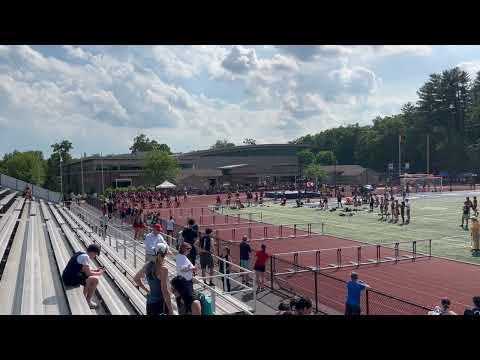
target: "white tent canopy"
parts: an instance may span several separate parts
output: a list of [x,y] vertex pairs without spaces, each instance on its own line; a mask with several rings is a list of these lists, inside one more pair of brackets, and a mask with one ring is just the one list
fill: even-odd
[[168,181],[164,181],[163,183],[157,186],[156,185],[156,189],[172,189],[176,188],[176,185]]

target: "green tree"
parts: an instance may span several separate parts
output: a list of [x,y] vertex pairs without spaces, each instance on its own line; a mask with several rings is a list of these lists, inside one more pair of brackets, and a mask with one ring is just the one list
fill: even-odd
[[315,156],[315,163],[319,164],[320,165],[331,165],[335,164],[336,158],[333,152],[328,150],[324,151],[319,151]]
[[318,164],[310,164],[304,169],[304,173],[305,177],[306,177],[313,180],[314,179],[317,185],[324,180],[327,176],[328,175],[326,171]]
[[70,152],[73,148],[73,146],[71,142],[67,140],[63,140],[62,142],[51,145],[52,153],[50,157],[47,161],[47,172],[46,176],[45,187],[53,191],[60,191],[60,159],[62,159],[62,164],[66,163],[72,159]]
[[179,172],[179,166],[177,160],[166,151],[153,150],[147,153],[144,160],[144,168],[145,176],[149,184],[156,185],[166,180],[174,181]]
[[235,147],[235,144],[228,141],[229,140],[224,139],[222,140],[217,140],[215,144],[210,147],[211,150],[222,150],[231,148]]
[[169,146],[165,144],[161,144],[156,141],[157,140],[149,139],[145,134],[141,134],[136,136],[133,141],[133,145],[129,149],[132,154],[138,152],[146,152],[156,150],[163,151],[171,154],[171,150]]
[[297,154],[298,157],[300,162],[304,167],[315,162],[315,156],[310,149],[301,149]]
[[6,154],[4,157],[3,166],[7,176],[8,175],[32,184],[40,186],[44,185],[46,174],[46,164],[41,151],[33,151],[21,152],[15,151],[11,154]]

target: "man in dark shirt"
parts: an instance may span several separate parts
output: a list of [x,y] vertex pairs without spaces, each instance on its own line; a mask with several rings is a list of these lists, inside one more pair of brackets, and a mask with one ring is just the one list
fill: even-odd
[[195,265],[196,255],[196,251],[195,242],[198,236],[197,230],[196,232],[194,228],[195,224],[195,221],[191,218],[188,222],[188,228],[182,231],[182,235],[184,242],[186,242],[191,245],[191,249],[189,254],[187,256],[192,263],[194,265]]
[[480,316],[480,296],[475,296],[474,298],[473,296],[473,301],[474,307],[471,309],[466,309],[464,313],[465,316]]
[[[252,250],[247,240],[248,240],[247,236],[243,236],[242,241],[240,244],[240,266],[245,269],[250,270],[250,254]],[[244,283],[248,284],[249,279],[247,275],[242,275],[242,283]]]
[[402,201],[400,207],[400,212],[402,220],[402,226],[405,222],[405,201]]
[[[213,246],[213,242],[211,237],[212,229],[208,228],[205,230],[205,234],[200,240],[199,246],[200,248],[200,261],[202,276],[204,279],[204,283],[207,284],[205,277],[206,269],[208,266],[209,270],[209,276],[213,277],[214,273],[214,266],[213,257],[211,253]],[[210,277],[209,285],[214,286],[212,279]]]

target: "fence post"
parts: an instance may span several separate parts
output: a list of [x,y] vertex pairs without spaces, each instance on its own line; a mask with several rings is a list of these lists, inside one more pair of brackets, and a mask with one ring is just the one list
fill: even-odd
[[252,222],[252,213],[249,213],[249,222]]
[[432,248],[432,241],[433,240],[429,239],[429,258],[431,258]]
[[315,309],[317,313],[318,311],[318,294],[317,277],[317,273],[315,270],[314,274],[314,278],[315,292]]
[[395,263],[399,262],[398,261],[399,255],[399,243],[397,243],[399,242],[395,243]]
[[337,251],[337,268],[341,267],[341,248],[338,248]]
[[227,266],[225,259],[222,259],[224,267],[223,268],[224,271],[223,276],[223,289],[225,294],[226,290],[225,290],[226,288],[228,293],[227,282],[227,281],[226,264]]
[[252,240],[252,229],[250,226],[248,229],[248,236],[249,240]]
[[319,270],[320,268],[320,259],[321,255],[320,254],[320,250],[317,250],[316,253],[316,270]]
[[294,253],[294,271],[297,272],[298,270],[298,253]]
[[283,235],[283,227],[281,224],[279,227],[280,233],[280,237],[284,236]]
[[264,240],[267,236],[267,227],[264,227]]
[[380,260],[380,245],[377,245],[377,255],[376,253],[377,257],[377,264],[379,264]]
[[136,241],[134,241],[134,268],[138,267],[137,266],[136,255]]
[[225,221],[224,221],[227,225],[229,220],[228,215],[226,215],[225,214]]
[[204,208],[202,206],[201,210],[201,214],[202,216],[204,212]]
[[369,291],[367,288],[365,292],[366,296],[366,315],[369,315],[370,311],[369,310]]
[[360,245],[357,249],[357,269],[360,265],[361,261],[361,249],[362,249]]
[[294,237],[296,237],[297,229],[297,224],[294,224]]
[[322,225],[321,229],[323,229],[321,231],[323,236],[324,234],[324,222],[322,222],[321,227]]
[[[271,284],[271,288],[273,291],[274,287],[274,256],[271,256],[270,259],[270,264],[271,270],[270,268],[271,277],[270,275]],[[255,292],[255,289],[254,290]]]
[[416,241],[413,241],[413,255],[412,262],[414,262],[416,258]]
[[240,214],[237,214],[237,223],[240,223]]
[[232,230],[233,240],[237,239],[236,238],[236,228],[233,228]]
[[126,261],[126,238],[124,235],[124,258]]
[[263,214],[264,213],[260,212],[260,222],[263,222]]

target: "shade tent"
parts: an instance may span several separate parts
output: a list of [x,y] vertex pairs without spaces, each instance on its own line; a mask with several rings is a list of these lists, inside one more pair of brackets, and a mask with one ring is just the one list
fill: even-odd
[[163,183],[157,186],[156,185],[156,189],[173,189],[177,187],[176,185],[171,183],[168,181],[164,181]]

